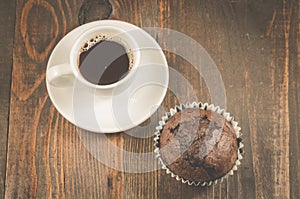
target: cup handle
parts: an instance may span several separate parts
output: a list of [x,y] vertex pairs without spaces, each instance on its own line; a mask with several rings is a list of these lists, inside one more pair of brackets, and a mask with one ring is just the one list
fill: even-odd
[[63,87],[61,88],[73,86],[74,81],[75,77],[74,76],[70,65],[66,63],[65,64],[61,64],[53,66],[47,69],[46,78],[48,82],[52,85],[56,87]]

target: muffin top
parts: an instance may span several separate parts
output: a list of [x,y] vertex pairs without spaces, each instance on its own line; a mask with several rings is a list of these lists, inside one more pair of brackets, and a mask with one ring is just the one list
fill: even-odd
[[197,108],[188,108],[176,113],[168,119],[162,130],[159,142],[160,152],[161,158],[166,165],[173,173],[186,180],[197,182],[208,182],[222,177],[228,173],[234,166],[238,156],[238,140],[236,136],[235,131],[231,123],[227,121],[224,117],[217,113],[209,110],[204,110]]

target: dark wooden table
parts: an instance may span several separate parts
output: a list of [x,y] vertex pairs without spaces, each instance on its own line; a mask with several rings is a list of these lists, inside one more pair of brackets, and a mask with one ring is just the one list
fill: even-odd
[[[0,5],[0,144],[0,198],[163,198],[239,198],[243,199],[264,198],[271,199],[300,198],[300,39],[300,1],[246,0],[207,1],[201,0],[182,1],[178,0],[93,0],[67,0],[63,1],[37,0],[1,0]],[[193,187],[177,182],[161,170],[138,174],[117,171],[101,163],[88,152],[82,143],[76,128],[62,117],[56,110],[49,99],[45,85],[45,70],[50,53],[60,39],[72,29],[85,23],[100,19],[116,19],[126,21],[141,27],[151,26],[172,29],[183,33],[196,40],[206,49],[216,63],[224,81],[227,97],[227,110],[234,115],[242,128],[245,150],[244,158],[238,172],[220,184],[208,187]],[[197,98],[204,102],[210,102],[211,98],[203,78],[195,72],[193,66],[181,57],[169,52],[165,52],[170,67],[178,71],[188,80],[196,94]],[[142,139],[122,133],[106,135],[112,143],[124,150],[139,153],[153,151],[153,136]],[[166,110],[179,102],[173,92],[168,91],[162,105]],[[93,140],[101,141],[101,135],[91,133],[84,135]],[[112,155],[113,161],[122,161],[122,153]],[[155,130],[149,127],[147,132],[138,133],[151,133]],[[158,41],[162,47],[165,41]]]

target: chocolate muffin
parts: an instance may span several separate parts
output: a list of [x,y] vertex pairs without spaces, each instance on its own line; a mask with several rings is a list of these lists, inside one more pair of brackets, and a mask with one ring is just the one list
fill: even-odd
[[183,179],[192,182],[200,182],[198,183],[209,182],[218,179],[226,175],[234,166],[238,158],[239,140],[236,135],[235,130],[231,123],[218,113],[210,110],[205,110],[197,108],[186,108],[176,113],[167,120],[161,131],[160,138],[158,142],[158,146],[160,150],[160,156],[162,161],[171,172]]

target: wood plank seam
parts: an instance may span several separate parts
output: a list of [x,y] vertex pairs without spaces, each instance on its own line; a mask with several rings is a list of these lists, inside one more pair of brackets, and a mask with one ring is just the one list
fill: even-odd
[[[14,63],[13,56],[13,51],[12,49],[11,60],[11,69],[9,73],[10,78],[9,87],[10,92],[8,92],[8,101],[7,120],[6,142],[6,150],[5,163],[4,174],[5,172],[4,179],[4,186],[3,191],[4,189],[3,198],[5,198],[6,193],[7,183],[6,178],[7,180],[7,174],[8,158],[8,150],[9,140],[8,138],[10,130],[10,119],[11,105],[10,107],[11,101],[11,96],[13,95],[12,88],[12,76]],[[16,1],[17,0],[13,1],[12,0],[14,9],[12,10],[14,11],[13,20],[12,20],[14,25],[13,26],[12,46],[14,49],[15,43],[15,38],[14,40],[15,35],[16,25]]]

